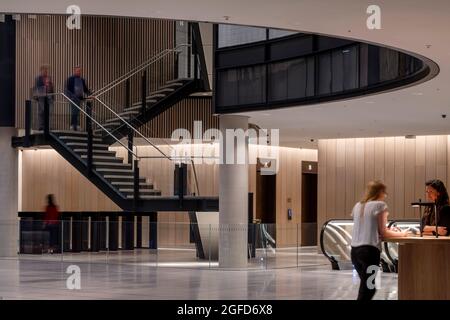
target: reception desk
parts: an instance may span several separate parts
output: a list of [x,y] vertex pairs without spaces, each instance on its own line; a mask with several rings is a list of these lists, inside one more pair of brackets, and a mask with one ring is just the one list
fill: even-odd
[[399,243],[398,270],[398,300],[450,300],[450,237],[439,237],[429,236],[417,237],[395,238],[386,239],[383,241]]

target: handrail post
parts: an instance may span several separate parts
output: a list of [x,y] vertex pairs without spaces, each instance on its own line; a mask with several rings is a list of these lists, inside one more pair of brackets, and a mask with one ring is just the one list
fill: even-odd
[[134,163],[133,162],[132,158],[133,154],[132,154],[131,150],[133,150],[134,138],[134,134],[133,130],[129,129],[128,136],[128,162],[130,165]]
[[146,107],[147,89],[147,73],[148,72],[144,71],[142,76],[141,83],[141,93],[142,113],[145,113]]
[[191,26],[192,34],[192,52],[194,60],[194,79],[197,80],[198,78],[198,51],[196,37],[193,26],[192,28]]
[[134,161],[134,202],[133,200],[134,205],[135,206],[133,206],[135,210],[137,209],[137,205],[139,198],[139,162],[136,158]]
[[130,108],[131,106],[131,96],[130,81],[131,80],[127,79],[125,85],[125,91],[126,89],[125,96],[125,104],[126,108]]
[[93,160],[93,134],[91,116],[92,118],[92,102],[88,101],[86,105],[86,109],[88,117],[86,117],[86,121],[87,139],[88,140],[87,147],[87,166],[88,174],[89,176],[92,172]]
[[32,110],[32,104],[31,100],[26,100],[25,105],[25,131],[24,146],[29,148],[30,144],[31,124]]
[[181,208],[183,204],[184,192],[184,167],[181,162],[178,168],[178,193],[180,205],[180,209]]
[[49,102],[47,96],[44,100],[44,135],[47,139],[49,137],[50,127],[50,117]]
[[192,24],[190,23],[188,23],[188,44],[190,44],[190,46],[188,46],[187,63],[187,78],[190,78],[191,76],[191,64],[192,46]]

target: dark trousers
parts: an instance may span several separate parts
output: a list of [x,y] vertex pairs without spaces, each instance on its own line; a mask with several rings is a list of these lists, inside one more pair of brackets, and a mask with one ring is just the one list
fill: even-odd
[[48,224],[45,226],[45,230],[50,233],[49,234],[49,247],[55,251],[56,252],[58,252],[60,248],[60,225],[58,224]]
[[[376,292],[376,288],[370,288],[370,284],[368,287],[368,281],[369,277],[373,276],[374,272],[367,269],[371,266],[377,266],[377,271],[380,263],[380,251],[376,247],[368,245],[364,245],[366,246],[352,247],[351,252],[351,259],[354,266],[361,280],[357,300],[371,300]],[[369,281],[371,285],[375,281],[370,281]]]
[[44,130],[45,118],[45,105],[47,104],[49,109],[49,113],[50,113],[51,103],[51,101],[49,97],[39,97],[38,100],[38,130]]
[[[72,104],[71,107],[71,119],[70,123],[71,125],[74,129],[76,132],[79,125],[79,120],[80,110],[76,106]],[[81,107],[81,99],[73,98],[72,101],[77,105],[80,107]]]

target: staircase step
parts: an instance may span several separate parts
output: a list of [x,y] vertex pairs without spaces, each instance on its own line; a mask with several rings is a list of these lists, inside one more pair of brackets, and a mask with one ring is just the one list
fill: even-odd
[[171,93],[175,91],[175,89],[171,88],[162,88],[158,90],[151,93],[151,95],[160,94],[164,94],[166,95]]
[[[157,199],[162,195],[160,194],[156,195],[140,195],[139,198],[143,200],[148,200]],[[127,195],[127,197],[125,198],[132,199],[134,198],[134,195]]]
[[[60,139],[68,142],[85,141],[87,142],[88,139],[87,136],[83,137],[83,136],[78,137],[74,136],[59,136]],[[98,138],[93,138],[93,141],[96,142],[102,142],[102,139]]]
[[[121,158],[112,156],[97,155],[93,155],[93,159],[94,163],[96,160],[106,160],[110,162],[114,162],[123,163],[123,160],[125,159]],[[85,154],[84,154],[80,156],[83,159],[87,159],[87,155]]]
[[175,82],[168,84],[161,87],[162,88],[168,88],[179,87],[185,85],[181,82]]
[[[106,122],[101,125],[106,128],[118,126],[124,122],[117,118],[115,118],[110,121],[106,120]],[[102,130],[102,128],[98,128],[100,129],[96,129],[95,131],[100,130]],[[110,118],[109,120],[111,120]]]
[[104,175],[108,175],[125,176],[133,177],[134,172],[131,170],[127,169],[109,168],[97,168],[96,171]]
[[131,165],[126,163],[108,162],[93,162],[94,167],[97,169],[115,169],[115,168],[132,170],[132,166]]
[[[116,182],[132,182],[134,181],[134,177],[132,176],[126,176],[111,174],[106,174],[105,173],[104,178],[110,181],[111,183]],[[145,183],[147,179],[143,178],[139,178],[139,182]]]
[[179,79],[175,79],[167,81],[165,82],[168,84],[179,82],[185,82],[193,80],[194,79],[188,78],[177,78]]
[[128,119],[132,116],[134,116],[140,114],[140,109],[133,110],[127,109],[125,109],[124,112],[120,113],[119,115],[124,118],[128,118]]
[[[120,124],[120,123],[124,123],[120,118],[116,117],[115,118],[111,118],[106,120],[105,121],[102,125],[105,127],[108,127],[110,123],[116,122]],[[126,115],[124,116],[121,115],[122,118],[127,121],[129,120],[129,116]]]
[[[83,147],[87,148],[87,141],[85,142],[67,142],[66,145],[72,147]],[[95,148],[100,148],[102,149],[107,148],[105,149],[109,148],[109,145],[105,144],[98,144],[94,143],[93,146]]]
[[[111,184],[115,186],[120,189],[121,188],[131,188],[134,186],[134,182],[117,181],[113,181]],[[153,189],[153,185],[146,182],[140,182],[139,185],[141,189]]]
[[[93,154],[101,154],[105,155],[106,154],[110,154],[111,156],[115,156],[117,152],[108,150],[95,149],[94,147],[93,152]],[[85,154],[89,151],[86,149],[74,149],[75,152],[81,154]]]
[[[155,103],[162,98],[166,97],[166,95],[162,94],[155,96],[151,96],[147,97],[146,102],[148,104],[146,105]],[[142,107],[142,103],[140,101],[138,102],[133,103],[131,108],[127,108],[124,110],[129,110],[133,108],[133,109],[137,107]]]
[[56,130],[50,131],[58,136],[87,136],[87,132],[86,131],[82,131],[64,130]]
[[[151,195],[160,195],[161,193],[161,191],[160,190],[148,189],[141,188],[139,189],[140,193]],[[134,193],[134,189],[119,189],[119,190],[121,193],[132,194]]]

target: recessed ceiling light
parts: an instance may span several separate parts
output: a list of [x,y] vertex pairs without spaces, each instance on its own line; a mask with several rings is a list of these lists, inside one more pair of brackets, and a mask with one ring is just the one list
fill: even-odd
[[223,16],[223,17],[227,22],[230,18],[230,16]]
[[413,95],[417,96],[421,96],[424,94],[420,92],[415,92],[411,94],[413,94]]
[[271,116],[271,114],[269,113],[262,113],[263,116]]

